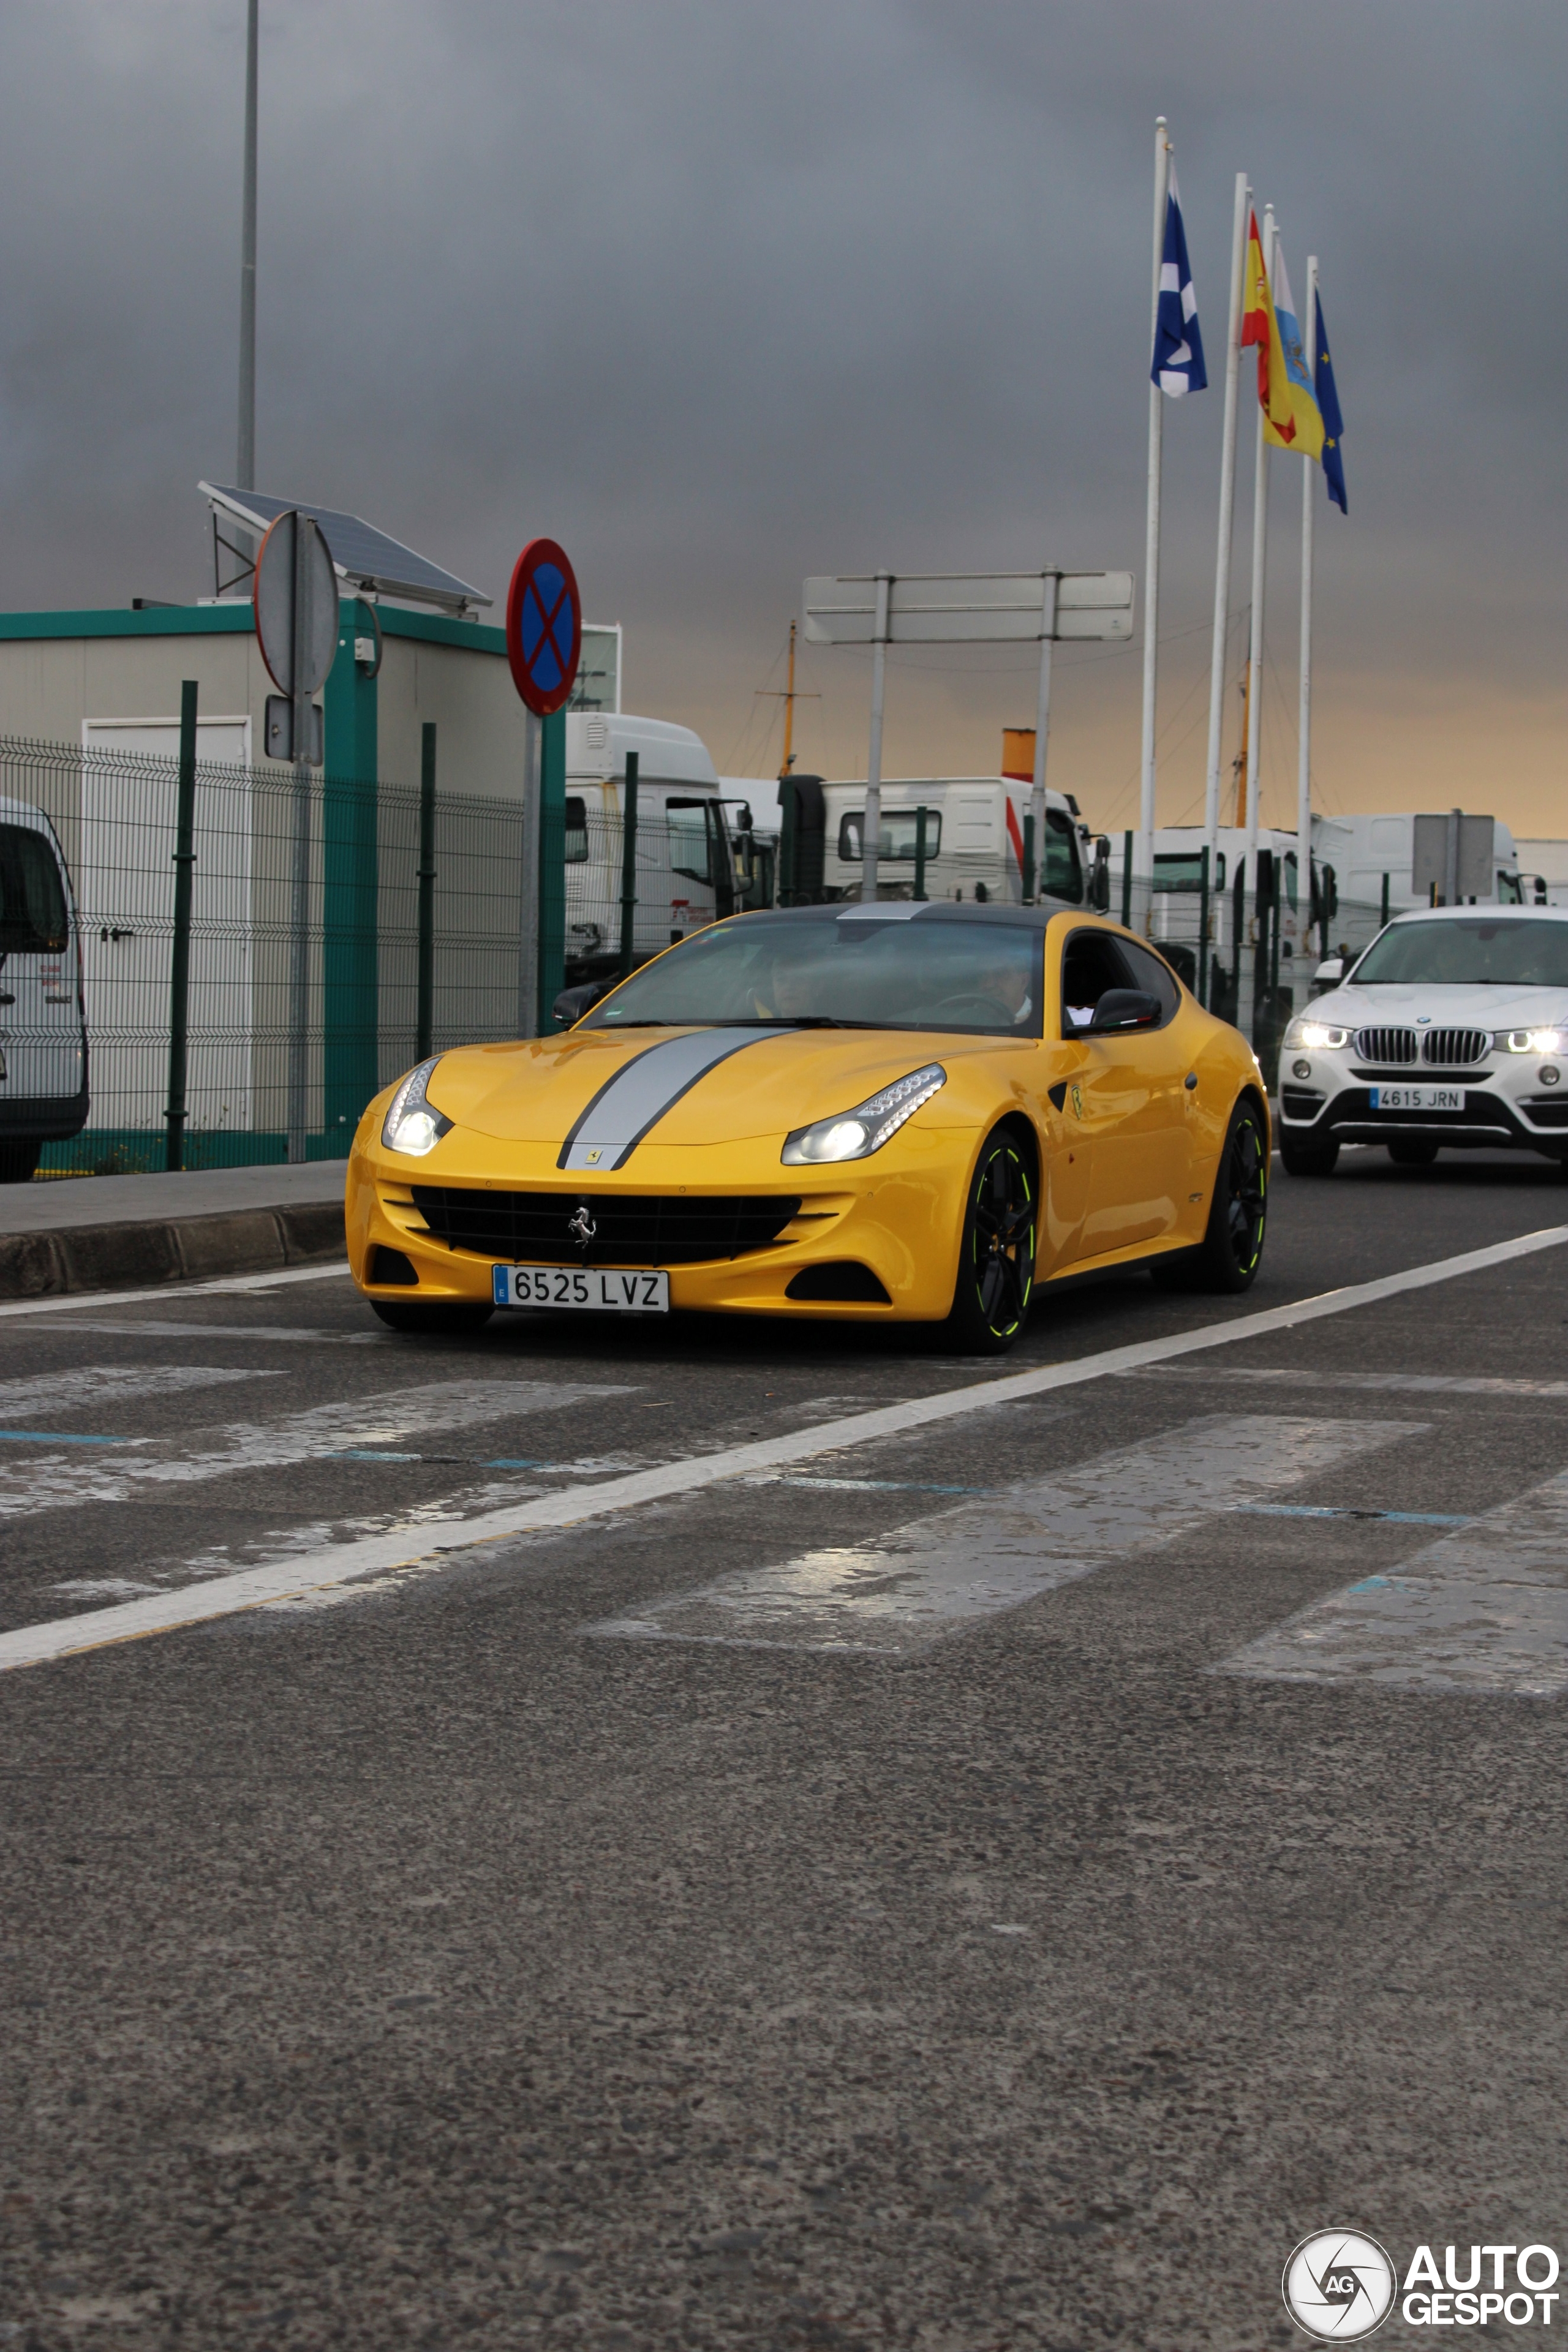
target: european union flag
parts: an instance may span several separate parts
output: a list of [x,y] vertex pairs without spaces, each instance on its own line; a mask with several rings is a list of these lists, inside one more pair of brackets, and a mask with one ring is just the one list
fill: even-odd
[[1321,299],[1316,298],[1314,378],[1317,404],[1322,418],[1324,434],[1321,459],[1330,498],[1348,517],[1348,505],[1341,445],[1343,428]]
[[1206,387],[1207,380],[1175,174],[1173,165],[1169,177],[1154,343],[1151,370],[1151,380],[1164,393],[1174,397]]

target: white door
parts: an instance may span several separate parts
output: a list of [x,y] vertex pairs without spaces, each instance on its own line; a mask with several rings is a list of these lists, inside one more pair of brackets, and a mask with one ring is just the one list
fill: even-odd
[[[82,831],[79,891],[94,1129],[163,1132],[166,1112],[179,725],[177,719],[89,721],[83,723]],[[187,1133],[224,1129],[247,1133],[252,1126],[253,971],[251,858],[250,720],[243,716],[198,721],[187,1078]]]

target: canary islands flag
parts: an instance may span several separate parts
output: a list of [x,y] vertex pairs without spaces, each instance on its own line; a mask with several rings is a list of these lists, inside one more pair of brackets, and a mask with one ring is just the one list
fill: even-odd
[[1294,427],[1293,433],[1272,433],[1266,424],[1266,436],[1310,457],[1321,457],[1323,439],[1323,425],[1306,360],[1303,342],[1287,273],[1283,250],[1277,239],[1275,277],[1272,289],[1274,311],[1287,377]]
[[1174,397],[1206,387],[1207,380],[1174,166],[1170,170],[1151,379],[1164,393]]
[[1330,498],[1348,516],[1348,505],[1341,445],[1343,428],[1321,299],[1317,298],[1314,344],[1314,366],[1317,401],[1323,425],[1321,460]]

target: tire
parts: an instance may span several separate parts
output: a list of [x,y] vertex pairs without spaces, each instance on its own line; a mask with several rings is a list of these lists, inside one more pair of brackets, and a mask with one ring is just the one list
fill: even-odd
[[418,1304],[373,1299],[367,1302],[377,1318],[393,1330],[418,1336],[433,1336],[477,1332],[490,1321],[493,1310],[488,1304],[459,1302]]
[[958,1280],[947,1327],[954,1345],[963,1353],[996,1355],[1008,1351],[1025,1327],[1033,1289],[1037,1204],[1031,1153],[1012,1129],[1000,1125],[985,1139],[969,1191],[960,1246]]
[[1331,1174],[1336,1165],[1340,1149],[1337,1139],[1307,1139],[1292,1136],[1289,1129],[1281,1129],[1279,1132],[1279,1147],[1282,1165],[1288,1173],[1300,1177],[1325,1177]]
[[1261,1260],[1265,1236],[1268,1165],[1261,1116],[1245,1097],[1233,1110],[1219,1159],[1205,1240],[1187,1261],[1193,1287],[1218,1294],[1238,1294],[1251,1287]]
[[0,1139],[0,1183],[21,1183],[30,1181],[35,1174],[41,1153],[41,1140],[35,1138],[10,1137]]
[[1438,1148],[1436,1144],[1417,1139],[1402,1139],[1390,1142],[1386,1147],[1391,1162],[1402,1167],[1423,1167],[1432,1165],[1436,1160]]

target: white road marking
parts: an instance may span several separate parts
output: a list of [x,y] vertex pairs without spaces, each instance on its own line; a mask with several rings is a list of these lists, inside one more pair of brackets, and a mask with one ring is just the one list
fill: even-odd
[[[1179,1367],[1159,1373],[1158,1378],[1198,1381],[1239,1380],[1254,1384],[1273,1382],[1310,1389],[1344,1389],[1428,1394],[1453,1393],[1554,1398],[1568,1397],[1568,1381],[1397,1371],[1347,1371],[1300,1370],[1293,1368],[1247,1368],[1216,1365]],[[1129,1377],[1148,1378],[1155,1375],[1141,1370]]]
[[592,1486],[561,1491],[469,1518],[431,1522],[428,1534],[445,1534],[447,1542],[411,1550],[408,1538],[397,1532],[331,1545],[176,1592],[0,1634],[0,1671],[53,1660],[106,1644],[141,1638],[257,1606],[268,1601],[413,1565],[439,1552],[461,1552],[535,1531],[555,1530],[742,1476],[912,1431],[983,1410],[1285,1330],[1492,1267],[1568,1242],[1568,1226],[1559,1226],[1274,1308],[952,1390],[772,1438],[666,1464]]
[[1568,1688],[1568,1475],[1567,1471],[1415,1554],[1397,1570],[1369,1577],[1318,1602],[1226,1660],[1217,1671],[1253,1677],[1303,1682],[1354,1682],[1404,1689],[1554,1697]]
[[59,1336],[68,1339],[79,1332],[142,1338],[230,1338],[258,1341],[382,1347],[395,1347],[400,1344],[394,1332],[384,1327],[367,1330],[339,1331],[308,1327],[229,1326],[191,1320],[184,1321],[142,1319],[78,1321],[66,1328]]
[[80,1405],[97,1409],[147,1397],[255,1379],[275,1379],[286,1376],[279,1370],[252,1370],[182,1364],[177,1366],[143,1366],[85,1367],[0,1381],[0,1416],[7,1421],[62,1414]]
[[333,1451],[395,1444],[410,1433],[437,1432],[545,1412],[627,1393],[623,1386],[490,1378],[437,1381],[311,1408],[270,1425],[244,1422],[195,1431],[187,1443],[151,1440],[132,1458],[64,1459],[46,1454],[23,1463],[0,1465],[0,1520],[89,1504],[120,1503],[161,1487],[178,1486],[249,1470],[290,1466]]
[[302,1267],[246,1276],[233,1276],[195,1283],[169,1284],[117,1292],[97,1291],[0,1304],[0,1319],[66,1312],[96,1312],[109,1307],[141,1305],[155,1300],[181,1301],[198,1297],[265,1291],[300,1282],[349,1277],[347,1259],[321,1266]]
[[596,1636],[898,1654],[916,1649],[968,1621],[1006,1611],[1130,1556],[1167,1543],[1242,1497],[1270,1492],[1426,1426],[1419,1423],[1215,1415],[1076,1465],[1047,1481],[1015,1486],[991,1501],[963,1505],[855,1546],[819,1549],[773,1566],[740,1570],[622,1618],[602,1621],[582,1630]]

